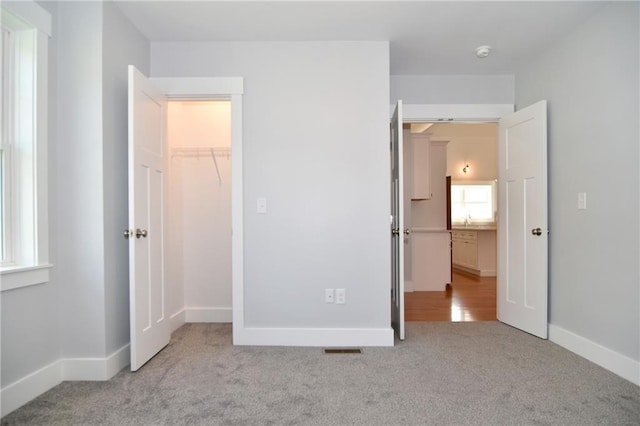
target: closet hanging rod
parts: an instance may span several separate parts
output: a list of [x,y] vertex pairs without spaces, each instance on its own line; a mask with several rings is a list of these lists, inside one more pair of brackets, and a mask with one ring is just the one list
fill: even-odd
[[178,147],[172,149],[172,157],[195,157],[215,155],[222,156],[231,156],[231,147]]

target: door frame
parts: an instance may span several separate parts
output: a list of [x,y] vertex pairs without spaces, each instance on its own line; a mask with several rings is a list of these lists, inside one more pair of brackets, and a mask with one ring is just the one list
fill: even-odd
[[[192,101],[207,101],[224,100],[230,102],[231,110],[231,216],[232,234],[232,312],[233,336],[234,344],[237,338],[236,333],[244,328],[244,274],[243,243],[244,239],[243,218],[243,132],[242,98],[244,91],[244,82],[242,77],[182,77],[162,78],[152,77],[148,79],[158,87],[160,91],[166,95],[169,101],[175,100]],[[180,325],[185,321],[181,320]]]

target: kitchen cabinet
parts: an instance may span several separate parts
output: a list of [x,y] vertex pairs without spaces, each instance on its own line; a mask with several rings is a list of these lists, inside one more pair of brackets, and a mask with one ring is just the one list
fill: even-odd
[[412,277],[413,289],[416,291],[444,291],[447,284],[451,283],[451,264],[450,260],[451,250],[450,244],[451,240],[450,232],[446,230],[433,230],[417,228],[413,228],[411,236],[412,240]]
[[473,229],[466,229],[452,229],[452,259],[453,267],[480,276],[496,276],[496,233],[495,229],[485,229],[481,228]]

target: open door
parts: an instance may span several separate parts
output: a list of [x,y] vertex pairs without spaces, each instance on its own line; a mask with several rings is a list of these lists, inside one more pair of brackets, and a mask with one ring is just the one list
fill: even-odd
[[128,110],[129,114],[129,228],[124,235],[129,237],[130,285],[130,334],[131,370],[136,371],[158,352],[169,343],[170,332],[165,310],[164,243],[164,230],[166,177],[166,142],[165,138],[167,106],[166,98],[150,83],[148,79],[133,66],[129,66],[128,72],[129,84]]
[[391,215],[391,230],[392,276],[391,282],[392,320],[392,325],[400,340],[404,340],[405,336],[404,301],[404,204],[403,171],[403,154],[402,101],[398,100],[392,119],[390,136],[391,140]]
[[542,338],[547,338],[548,328],[548,234],[547,211],[547,110],[546,101],[542,101],[500,119],[499,125],[498,179],[500,215],[498,222],[498,285],[497,316],[500,321]]

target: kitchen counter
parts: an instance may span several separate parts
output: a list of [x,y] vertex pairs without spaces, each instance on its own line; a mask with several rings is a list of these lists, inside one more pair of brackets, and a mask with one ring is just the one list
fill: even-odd
[[466,231],[464,230],[473,231],[496,231],[496,227],[495,225],[487,226],[477,226],[471,225],[473,226],[454,226],[453,225],[452,230]]

